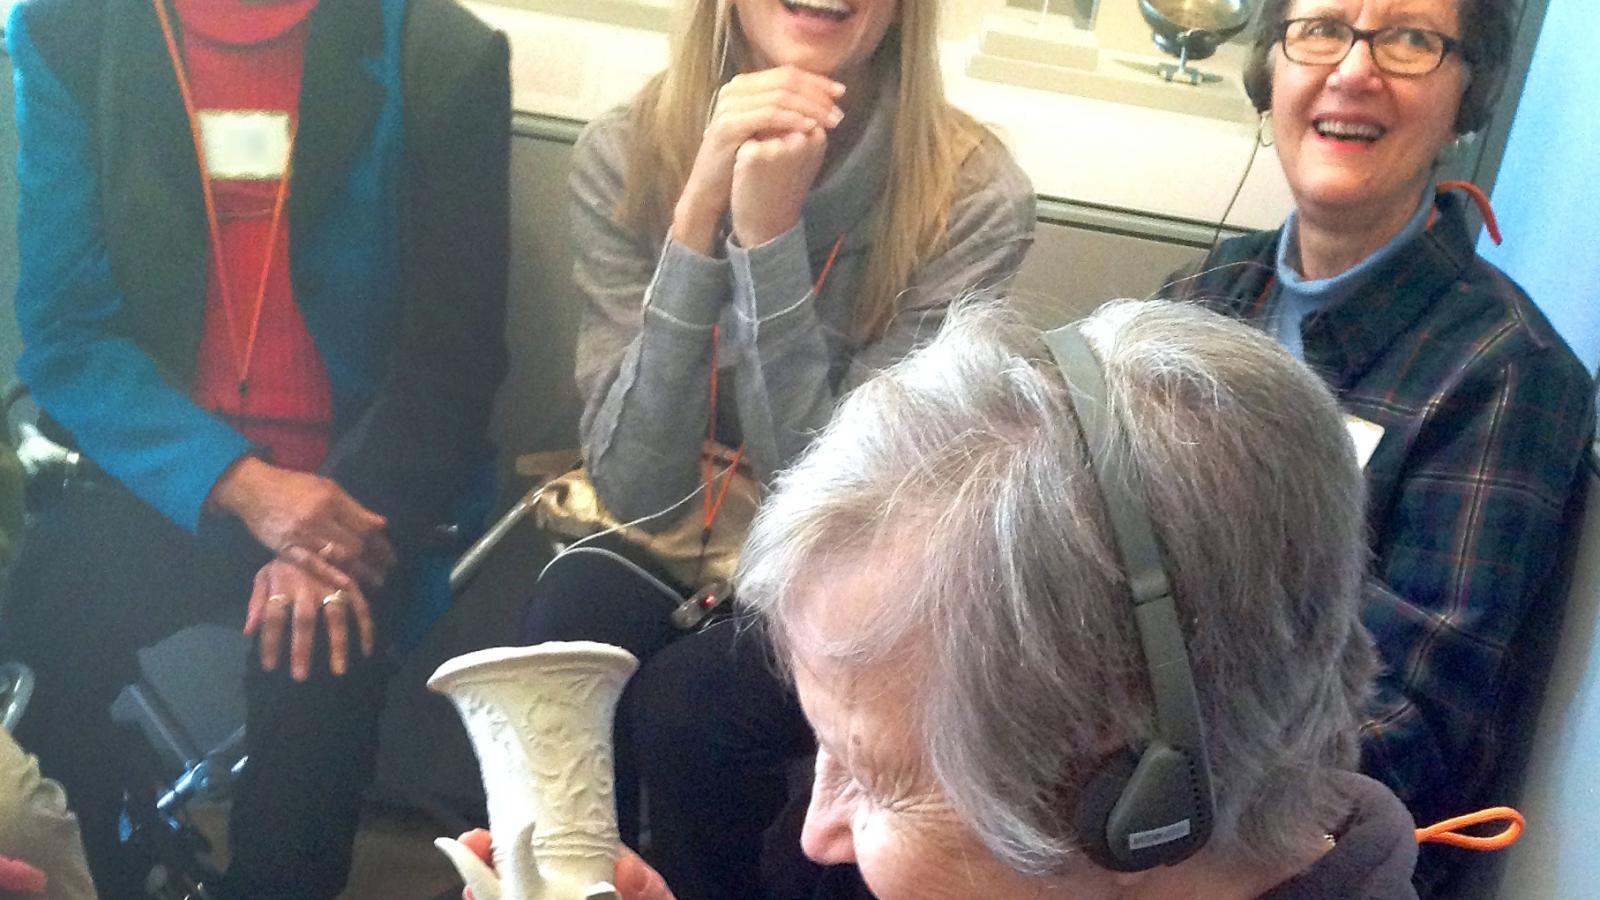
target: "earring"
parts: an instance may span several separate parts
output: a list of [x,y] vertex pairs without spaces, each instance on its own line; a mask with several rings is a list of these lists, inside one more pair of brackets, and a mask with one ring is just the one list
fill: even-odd
[[1452,164],[1463,159],[1474,141],[1474,135],[1470,133],[1466,134],[1457,133],[1453,138],[1442,145],[1437,155],[1437,164]]
[[1275,143],[1271,108],[1261,112],[1258,119],[1257,142],[1259,146],[1271,148]]

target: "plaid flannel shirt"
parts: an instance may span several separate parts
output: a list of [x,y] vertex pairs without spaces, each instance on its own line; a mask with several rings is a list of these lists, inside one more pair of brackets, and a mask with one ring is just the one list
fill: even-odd
[[[1371,286],[1351,300],[1308,317],[1302,325],[1307,362],[1321,374],[1347,413],[1384,429],[1365,467],[1372,557],[1362,613],[1384,665],[1363,732],[1362,769],[1394,790],[1422,823],[1476,808],[1501,752],[1497,728],[1519,629],[1539,603],[1561,603],[1560,561],[1568,509],[1593,422],[1590,376],[1520,287],[1476,254],[1459,195],[1441,195],[1430,228],[1371,274]],[[1275,282],[1276,231],[1227,240],[1195,273],[1169,278],[1168,297],[1199,302],[1270,330],[1280,293]]]

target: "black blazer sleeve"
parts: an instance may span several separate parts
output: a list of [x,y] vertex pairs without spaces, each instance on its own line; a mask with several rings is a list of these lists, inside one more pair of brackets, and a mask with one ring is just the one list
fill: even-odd
[[386,379],[371,408],[332,448],[325,470],[363,503],[390,519],[390,531],[403,547],[454,517],[456,498],[492,459],[487,433],[494,393],[506,370],[504,328],[508,257],[509,52],[506,40],[450,0],[415,0],[408,17],[404,58],[406,152],[401,243],[405,311]]

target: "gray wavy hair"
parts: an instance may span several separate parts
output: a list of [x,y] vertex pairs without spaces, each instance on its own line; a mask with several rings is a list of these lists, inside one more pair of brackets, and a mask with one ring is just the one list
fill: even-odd
[[[1111,751],[1147,740],[1154,712],[1125,582],[1109,543],[1104,508],[1065,400],[1065,384],[1036,331],[991,304],[957,310],[933,342],[851,393],[804,457],[780,477],[749,535],[739,576],[739,597],[770,636],[781,660],[802,649],[858,671],[887,664],[916,667],[918,736],[933,773],[956,811],[998,857],[1024,875],[1060,874],[1079,862],[1071,816],[1081,786]],[[1218,809],[1211,851],[1230,864],[1275,865],[1306,857],[1345,816],[1330,773],[1357,760],[1357,726],[1375,668],[1373,649],[1357,615],[1364,562],[1364,486],[1337,405],[1319,379],[1265,335],[1195,306],[1122,300],[1102,307],[1082,325],[1107,370],[1108,400],[1127,424],[1126,470],[1147,502],[1174,581],[1205,722]],[[823,645],[813,631],[796,627],[810,588],[866,564],[887,572],[896,588],[855,633]]]

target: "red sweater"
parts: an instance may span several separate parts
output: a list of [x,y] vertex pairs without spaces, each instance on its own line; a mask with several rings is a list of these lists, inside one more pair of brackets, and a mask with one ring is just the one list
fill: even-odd
[[[209,265],[204,329],[191,396],[201,406],[220,415],[266,452],[273,463],[303,470],[315,469],[326,455],[332,412],[331,394],[326,369],[294,299],[289,262],[289,228],[286,210],[275,234],[271,234],[272,212],[279,188],[279,179],[212,178],[224,266]],[[175,0],[181,46],[197,113],[203,118],[213,111],[287,113],[292,121],[297,117],[305,42],[313,0],[268,3],[239,0]],[[257,324],[257,303],[269,234],[274,248]],[[224,271],[228,282],[228,308],[224,308],[220,285]]]

